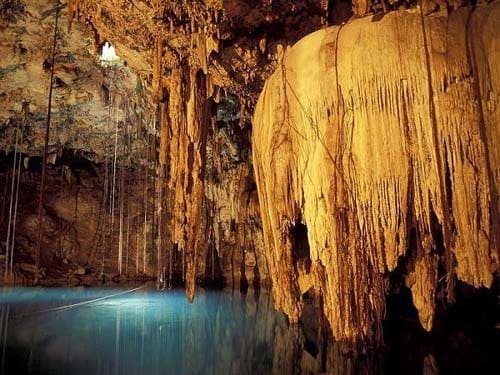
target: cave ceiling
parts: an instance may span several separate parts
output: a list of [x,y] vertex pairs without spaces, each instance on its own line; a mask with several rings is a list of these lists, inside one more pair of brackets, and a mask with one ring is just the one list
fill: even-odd
[[323,1],[314,0],[274,1],[192,1],[70,0],[68,22],[70,27],[76,18],[92,26],[95,31],[97,49],[105,40],[114,43],[120,56],[147,81],[153,84],[157,74],[164,79],[168,79],[171,70],[183,65],[202,70],[210,79],[215,91],[221,88],[238,96],[251,105],[255,103],[267,77],[271,74],[285,48],[307,34],[326,24],[326,8]]

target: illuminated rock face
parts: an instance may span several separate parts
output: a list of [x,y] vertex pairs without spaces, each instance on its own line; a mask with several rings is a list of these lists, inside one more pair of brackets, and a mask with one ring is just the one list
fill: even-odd
[[[300,0],[282,1],[200,1],[69,0],[61,15],[72,26],[70,32],[61,26],[56,73],[52,138],[49,152],[55,161],[67,148],[98,164],[96,176],[83,179],[88,189],[58,189],[61,171],[49,173],[47,209],[54,208],[53,226],[63,219],[75,228],[70,247],[76,249],[69,261],[101,268],[101,259],[96,256],[91,233],[101,232],[98,211],[103,204],[100,190],[109,189],[116,120],[130,124],[133,140],[130,154],[121,146],[116,159],[125,161],[131,187],[130,232],[135,244],[129,269],[165,280],[170,271],[185,283],[190,300],[194,297],[196,281],[221,278],[234,287],[272,279],[275,302],[296,323],[303,310],[302,294],[313,289],[337,338],[379,340],[386,295],[394,278],[410,287],[424,329],[432,328],[436,301],[441,298],[452,301],[454,281],[458,279],[477,287],[490,286],[498,266],[499,109],[499,2],[470,9],[452,1],[422,1],[424,18],[413,0],[394,2]],[[46,64],[50,51],[54,9],[50,1],[10,0],[1,9],[4,45],[0,46],[1,124],[6,124],[0,148],[10,153],[16,124],[22,122],[24,108],[28,109],[30,131],[20,149],[31,158],[41,153],[47,96],[48,70]],[[124,65],[105,74],[90,50],[99,51],[105,41],[112,43]],[[217,116],[225,98],[236,97],[238,115],[224,124]],[[107,236],[106,263],[109,274],[116,271],[117,233]],[[29,206],[20,218],[30,222],[20,229],[32,240],[36,227]],[[29,200],[39,180],[35,170],[29,178],[24,199]],[[80,219],[71,219],[77,195]],[[339,23],[344,24],[312,33],[330,22]],[[406,5],[414,9],[386,13]],[[108,104],[114,98],[111,123]],[[445,16],[444,8],[459,8]],[[255,108],[253,124],[246,120]],[[348,20],[375,12],[376,16]],[[296,46],[285,49],[307,34]],[[253,131],[252,146],[247,140]]]
[[303,308],[302,294],[312,288],[322,296],[323,310],[337,339],[379,340],[390,275],[400,272],[411,292],[422,325],[427,331],[432,328],[436,299],[444,294],[452,302],[454,280],[458,279],[476,287],[490,287],[498,267],[498,225],[499,152],[498,147],[500,114],[497,103],[500,90],[499,52],[500,6],[495,3],[476,9],[462,8],[446,16],[422,17],[418,10],[391,12],[378,21],[369,17],[355,20],[343,26],[324,29],[304,38],[286,52],[283,63],[266,83],[254,113],[253,157],[275,304],[296,323]]

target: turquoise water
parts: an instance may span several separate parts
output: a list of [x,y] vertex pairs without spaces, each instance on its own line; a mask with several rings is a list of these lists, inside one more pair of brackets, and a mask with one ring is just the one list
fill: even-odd
[[188,303],[183,291],[158,292],[149,290],[141,290],[61,310],[50,310],[65,305],[79,303],[123,292],[115,289],[31,289],[16,288],[0,290],[1,340],[2,374],[230,374],[263,374],[272,372],[274,351],[273,347],[276,329],[287,329],[286,318],[272,309],[270,294],[261,293],[260,297],[235,295],[228,293],[212,291],[200,291],[192,305]]
[[447,373],[496,374],[497,365],[500,342],[496,296],[488,297],[488,303],[477,300],[461,307],[458,302],[432,335],[422,331],[414,310],[408,310],[408,301],[390,302],[388,312],[389,319],[384,322],[385,348],[358,353],[347,351],[343,344],[330,341],[320,323],[322,319],[307,304],[301,325],[289,325],[284,315],[275,311],[269,293],[265,291],[244,296],[238,293],[199,290],[193,304],[188,303],[183,290],[160,292],[144,288],[130,293],[125,289],[56,289],[0,288],[0,375],[41,374],[83,374],[87,375],[150,374],[325,374],[398,374]]

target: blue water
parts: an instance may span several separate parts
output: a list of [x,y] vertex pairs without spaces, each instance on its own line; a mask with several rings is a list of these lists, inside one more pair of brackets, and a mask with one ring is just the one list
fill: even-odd
[[208,374],[264,374],[273,372],[273,364],[275,333],[288,330],[285,317],[273,310],[270,295],[262,292],[259,297],[212,291],[199,291],[193,304],[188,303],[184,291],[157,292],[150,290],[141,290],[62,310],[54,310],[61,306],[80,303],[122,292],[116,289],[50,289],[6,288],[0,290],[1,341],[0,346],[2,374]]
[[[497,374],[490,368],[497,368],[500,331],[495,328],[499,318],[489,303],[450,313],[447,323],[432,335],[423,332],[415,316],[407,316],[397,307],[390,310],[395,318],[384,322],[385,349],[357,354],[346,350],[344,343],[335,343],[327,340],[318,316],[311,311],[309,306],[300,325],[289,325],[284,315],[275,311],[269,293],[243,295],[229,292],[199,290],[193,304],[188,303],[183,290],[163,292],[145,289],[123,294],[126,289],[52,289],[0,288],[0,375],[41,374],[83,374],[87,375],[150,374],[284,374],[289,375],[325,373],[346,374],[421,374],[435,368],[441,373]],[[69,305],[73,306],[64,310],[60,307]],[[498,299],[492,297],[493,307]]]

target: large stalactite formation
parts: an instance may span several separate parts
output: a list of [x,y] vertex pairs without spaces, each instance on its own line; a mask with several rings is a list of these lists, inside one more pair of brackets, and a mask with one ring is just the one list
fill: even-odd
[[[119,52],[136,71],[149,72],[144,78],[150,83],[151,96],[158,106],[160,123],[160,173],[164,186],[161,193],[163,222],[167,229],[162,237],[162,248],[174,248],[182,253],[181,266],[189,300],[194,297],[196,279],[200,272],[198,258],[205,259],[207,251],[202,213],[205,202],[204,186],[206,163],[207,131],[216,113],[217,102],[228,93],[238,96],[240,104],[240,123],[244,126],[247,110],[253,107],[266,77],[270,75],[284,44],[296,40],[321,26],[325,18],[325,11],[318,1],[294,1],[289,4],[274,4],[270,1],[247,4],[240,2],[174,2],[154,1],[148,2],[112,1],[69,1],[69,25],[78,17],[95,27],[98,40],[111,40]],[[254,264],[259,267],[255,247],[249,246],[245,233],[236,233],[237,244],[243,254],[254,249]],[[255,275],[246,276],[246,264],[231,265],[238,268],[239,284],[245,284]],[[253,226],[252,237],[259,237],[260,228]],[[249,220],[251,215],[240,209],[245,222]],[[234,226],[239,217],[234,217],[229,221]],[[163,274],[164,265],[159,265],[159,272]],[[282,27],[281,32],[267,33]],[[244,256],[239,259],[240,263],[247,261]],[[161,259],[166,260],[167,254],[162,254]]]
[[[337,340],[381,342],[386,294],[404,283],[409,288],[423,328],[431,330],[437,303],[452,303],[456,282],[489,288],[498,276],[499,249],[498,194],[500,181],[499,110],[500,3],[445,0],[357,1],[331,0],[214,0],[172,1],[150,0],[69,0],[60,4],[68,26],[59,32],[60,43],[55,69],[55,135],[50,149],[55,164],[48,178],[53,187],[60,173],[77,182],[49,198],[45,208],[50,217],[46,243],[62,236],[70,240],[74,262],[111,274],[156,277],[161,287],[183,282],[190,300],[194,298],[196,284],[222,281],[236,289],[271,284],[276,307],[284,311],[293,323],[300,321],[306,296],[313,296]],[[12,165],[12,143],[17,123],[30,124],[20,146],[28,172],[20,195],[26,197],[37,188],[38,168],[29,168],[29,161],[40,154],[49,44],[43,35],[34,38],[36,28],[51,29],[56,1],[9,0],[1,5],[1,26],[9,37],[0,60],[1,110],[3,165]],[[100,68],[95,55],[105,41],[112,43],[121,59],[119,67]],[[28,263],[33,230],[32,209],[24,204],[20,234]],[[107,222],[113,224],[101,240],[102,254],[97,254],[89,233],[104,231]],[[85,224],[70,216],[69,208],[77,199],[86,216]],[[91,163],[86,181],[74,165],[76,159]],[[46,79],[33,81],[30,91],[21,85],[35,75]],[[72,234],[56,229],[58,219],[72,229]],[[2,174],[5,187],[14,172]]]
[[[337,338],[373,338],[379,334],[390,273],[398,269],[402,271],[423,327],[428,331],[432,328],[436,299],[441,293],[451,303],[455,279],[480,287],[490,287],[498,267],[498,125],[500,118],[495,103],[500,88],[498,78],[500,6],[495,3],[478,9],[463,8],[450,14],[425,18],[419,10],[393,12],[378,20],[363,18],[342,26],[321,30],[303,39],[287,52],[281,66],[267,82],[255,111],[254,124],[254,159],[265,237],[273,282],[282,287],[274,289],[275,301],[295,322],[299,319],[302,307],[301,295],[312,285],[323,297],[324,311]],[[298,241],[307,241],[309,265],[303,266]],[[300,227],[307,228],[307,236],[298,237]]]

